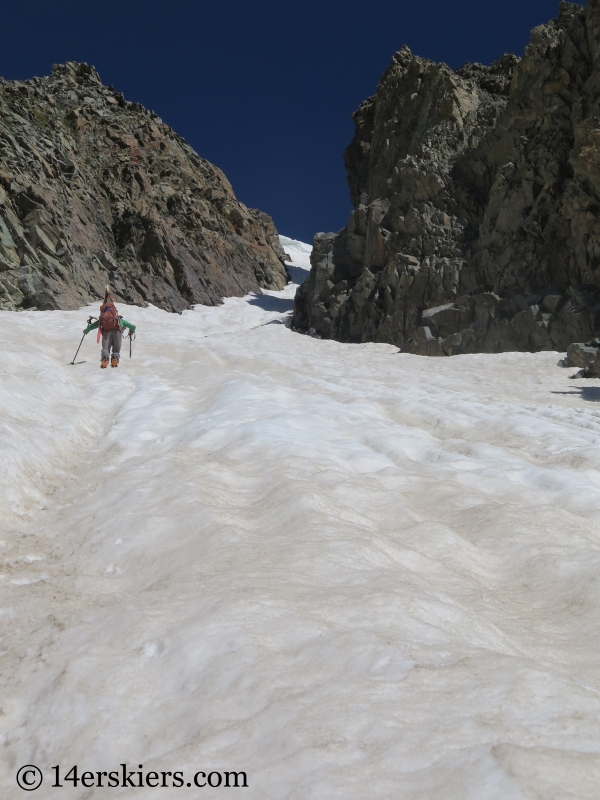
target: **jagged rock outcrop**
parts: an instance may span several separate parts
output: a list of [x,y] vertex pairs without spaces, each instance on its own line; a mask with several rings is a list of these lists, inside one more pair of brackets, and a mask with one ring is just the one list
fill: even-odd
[[70,63],[53,67],[52,76],[19,82],[0,80],[0,310],[76,308],[103,295],[103,285],[110,281],[115,299],[143,305],[147,301],[168,310],[179,311],[195,303],[218,304],[223,296],[239,296],[254,290],[283,288],[287,281],[283,254],[271,218],[238,202],[224,173],[203,159],[154,114],[102,84],[96,70],[85,64]]
[[590,0],[586,8],[562,1],[558,19],[535,29],[522,60],[507,55],[490,67],[468,64],[457,70],[416,57],[406,47],[395,55],[375,94],[355,112],[356,134],[345,155],[353,210],[347,227],[338,234],[317,234],[310,277],[297,293],[293,323],[297,330],[344,341],[375,341],[395,343],[405,352],[432,355],[519,350],[565,349],[571,342],[591,339],[600,328],[600,0]]

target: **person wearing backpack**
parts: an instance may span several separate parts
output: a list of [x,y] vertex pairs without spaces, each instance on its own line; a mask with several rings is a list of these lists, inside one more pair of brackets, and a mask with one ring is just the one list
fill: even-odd
[[107,368],[110,356],[111,367],[118,367],[120,356],[123,329],[128,328],[131,336],[135,331],[137,327],[123,319],[118,313],[107,286],[104,301],[100,308],[100,315],[98,320],[89,324],[84,331],[85,335],[98,327],[98,342],[102,337],[101,368]]

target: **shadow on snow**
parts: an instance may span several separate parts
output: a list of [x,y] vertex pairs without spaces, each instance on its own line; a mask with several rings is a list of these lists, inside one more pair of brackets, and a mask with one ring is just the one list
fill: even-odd
[[260,294],[253,294],[250,300],[248,301],[250,305],[257,306],[263,310],[269,312],[285,313],[293,310],[294,299],[287,299]]
[[292,282],[300,285],[308,278],[309,274],[309,270],[286,263],[285,267],[290,277]]
[[600,402],[600,387],[590,386],[586,386],[584,387],[579,387],[569,391],[553,391],[552,394],[571,395],[579,395],[584,401]]

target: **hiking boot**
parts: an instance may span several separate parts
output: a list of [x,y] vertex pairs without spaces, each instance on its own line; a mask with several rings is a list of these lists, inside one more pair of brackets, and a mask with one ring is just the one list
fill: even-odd
[[118,367],[119,361],[118,359],[114,354],[111,359],[111,367],[116,368],[114,367]]
[[106,369],[108,366],[109,361],[108,358],[103,358],[101,361],[101,367],[102,369]]

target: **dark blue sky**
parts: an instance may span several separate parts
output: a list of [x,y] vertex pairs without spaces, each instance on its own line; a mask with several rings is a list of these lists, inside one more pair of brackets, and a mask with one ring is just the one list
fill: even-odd
[[309,242],[317,230],[336,230],[345,225],[350,208],[342,155],[354,132],[350,115],[374,90],[393,53],[405,43],[417,54],[458,67],[466,60],[489,63],[508,51],[521,55],[531,28],[556,16],[559,0],[361,0],[304,0],[206,1],[104,0],[100,3],[77,0],[30,0],[24,3],[3,3],[0,73],[5,78],[22,79],[49,73],[52,63],[76,60],[95,64],[104,82],[124,92],[127,99],[138,101],[156,112],[206,158],[224,170],[241,201],[271,213],[280,232]]

